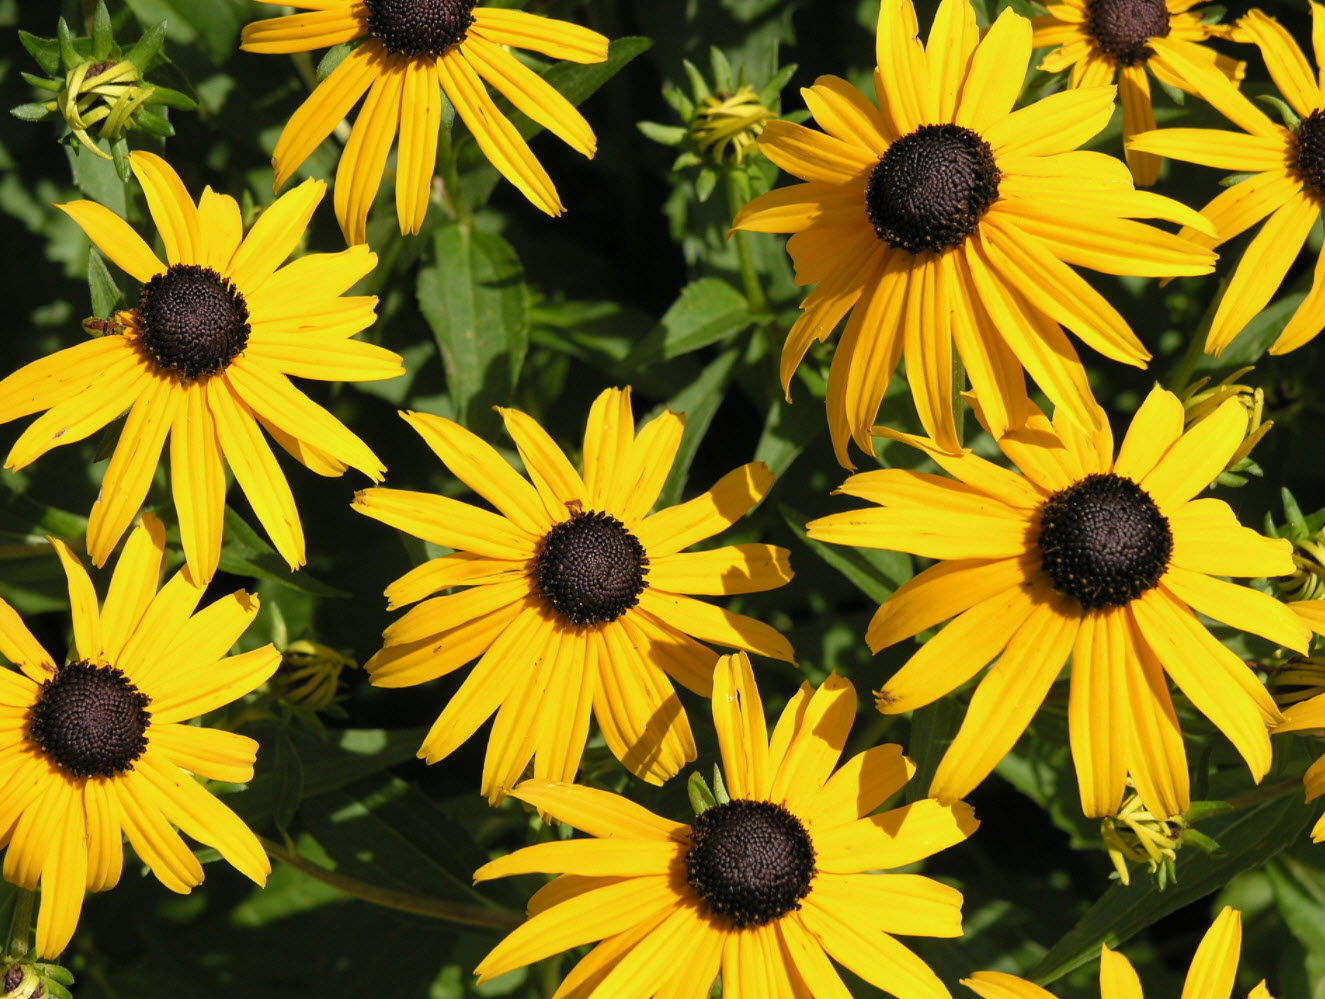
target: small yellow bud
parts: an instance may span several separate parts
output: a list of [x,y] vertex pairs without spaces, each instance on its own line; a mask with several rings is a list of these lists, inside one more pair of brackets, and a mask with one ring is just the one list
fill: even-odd
[[756,148],[756,141],[766,122],[774,116],[761,102],[753,87],[745,84],[734,94],[719,93],[705,98],[696,109],[689,127],[690,137],[701,153],[710,155],[716,163],[740,164]]

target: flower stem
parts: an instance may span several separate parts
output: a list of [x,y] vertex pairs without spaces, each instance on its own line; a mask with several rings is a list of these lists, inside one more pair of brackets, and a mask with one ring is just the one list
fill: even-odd
[[[741,229],[732,233],[736,248],[745,294],[750,312],[755,314],[766,313],[768,309],[768,303],[750,251],[749,234]],[[734,218],[746,202],[734,168],[726,168],[723,170],[730,213]]]
[[258,838],[268,855],[325,884],[377,905],[465,926],[508,932],[524,921],[518,914],[494,905],[490,908],[460,904],[386,888],[326,869],[293,850],[260,835]]

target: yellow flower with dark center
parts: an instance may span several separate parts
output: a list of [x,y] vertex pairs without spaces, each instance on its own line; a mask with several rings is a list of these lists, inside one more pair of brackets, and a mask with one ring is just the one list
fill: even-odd
[[194,614],[206,587],[186,566],[157,591],[165,543],[164,526],[146,514],[124,547],[100,611],[92,582],[75,555],[61,541],[52,541],[68,579],[75,648],[64,666],[45,651],[9,605],[0,600],[0,654],[22,672],[0,669],[0,757],[4,778],[0,802],[0,828],[7,830],[4,879],[30,890],[42,887],[35,946],[40,957],[54,957],[65,947],[77,924],[85,890],[103,891],[120,881],[125,834],[140,859],[172,891],[186,893],[203,881],[203,868],[173,827],[214,848],[241,873],[263,885],[271,868],[261,845],[244,823],[191,776],[230,782],[251,781],[257,743],[242,735],[186,723],[246,695],[272,675],[281,658],[272,645],[232,656],[225,655],[258,613],[258,598],[240,590]]
[[[1219,193],[1202,211],[1218,235],[1184,229],[1183,234],[1201,246],[1215,247],[1266,220],[1244,253],[1215,312],[1206,342],[1206,351],[1218,356],[1273,297],[1320,217],[1325,197],[1325,90],[1295,41],[1280,24],[1256,9],[1237,22],[1239,30],[1259,47],[1274,82],[1300,122],[1294,129],[1276,123],[1214,68],[1171,55],[1170,60],[1198,85],[1201,96],[1244,132],[1190,128],[1161,129],[1133,137],[1129,148],[1250,175]],[[1312,287],[1268,352],[1281,355],[1306,343],[1325,328],[1325,254],[1317,259]],[[1317,67],[1325,66],[1325,6],[1312,2],[1313,40]]]
[[528,780],[510,794],[595,838],[549,842],[518,850],[477,870],[475,880],[529,873],[560,874],[529,901],[529,919],[494,949],[476,968],[481,981],[583,944],[601,941],[568,975],[556,996],[705,996],[720,970],[725,997],[849,997],[830,957],[856,975],[902,999],[948,999],[950,994],[930,968],[894,936],[960,937],[961,892],[918,874],[881,873],[919,861],[968,838],[978,825],[968,804],[942,805],[930,799],[871,815],[915,773],[897,745],[877,745],[836,768],[857,711],[852,684],[833,673],[816,692],[806,683],[788,704],[770,738],[749,660],[741,653],[720,659],[714,676],[712,706],[730,801],[713,805],[687,825],[661,817],[622,797],[588,787]]
[[1115,309],[1068,265],[1125,275],[1186,275],[1210,272],[1214,255],[1135,219],[1160,218],[1205,228],[1202,217],[1174,201],[1134,189],[1124,163],[1099,153],[1074,150],[1106,126],[1113,109],[1114,87],[1081,87],[1012,112],[1031,53],[1031,25],[1008,8],[982,39],[968,0],[942,0],[926,47],[921,44],[912,0],[884,0],[877,26],[876,106],[844,80],[826,75],[801,93],[824,133],[786,122],[769,122],[759,146],[779,166],[807,182],[758,196],[737,215],[734,229],[794,233],[788,242],[798,284],[815,284],[784,344],[781,367],[784,391],[812,342],[826,340],[843,317],[851,313],[833,359],[827,390],[828,423],[839,462],[848,467],[847,440],[872,453],[870,430],[891,375],[904,356],[910,389],[926,433],[948,452],[960,451],[954,416],[954,347],[995,435],[1021,425],[1029,411],[1023,368],[1061,411],[1092,429],[1097,412],[1082,364],[1062,327],[1111,359],[1144,368],[1150,355]]
[[17,439],[4,467],[20,469],[56,446],[83,440],[130,410],[88,521],[88,549],[95,566],[103,566],[148,493],[166,437],[170,436],[171,483],[184,551],[195,578],[208,582],[216,569],[221,549],[227,463],[261,524],[292,569],[304,565],[304,535],[289,486],[259,427],[314,473],[336,477],[352,466],[379,482],[385,469],[370,449],[324,408],[304,395],[287,376],[329,380],[378,380],[404,373],[398,355],[351,338],[374,322],[377,297],[341,295],[374,267],[377,257],[362,246],[334,254],[313,254],[280,266],[297,246],[326,187],[322,182],[307,181],[272,204],[244,235],[238,203],[207,188],[196,206],[173,169],[162,159],[139,150],[129,158],[165,247],[166,264],[122,218],[95,202],[82,201],[60,206],[114,263],[142,284],[137,305],[104,326],[112,332],[35,361],[0,381],[0,424],[45,410]]
[[[1226,905],[1204,936],[1191,962],[1184,984],[1182,999],[1230,999],[1234,988],[1242,937],[1240,912]],[[1124,956],[1102,944],[1099,977],[1101,999],[1143,999],[1142,985],[1134,969]],[[1010,974],[981,971],[962,983],[984,999],[1055,999],[1049,991]],[[1248,999],[1273,999],[1263,980],[1249,994]]]
[[491,164],[537,207],[555,217],[565,210],[551,180],[513,125],[503,116],[484,87],[489,84],[520,111],[590,159],[596,152],[596,137],[587,122],[563,96],[508,51],[508,46],[582,64],[606,60],[609,39],[586,28],[522,11],[480,6],[478,0],[291,0],[286,4],[307,12],[245,25],[241,48],[258,53],[302,52],[364,38],[295,113],[280,136],[273,157],[278,190],[367,92],[367,97],[336,168],[335,210],[348,244],[365,242],[367,215],[377,192],[396,133],[400,133],[396,165],[396,207],[401,233],[418,233],[427,210],[442,119],[443,92]]
[[519,780],[532,757],[536,778],[574,780],[593,712],[609,748],[633,774],[659,785],[696,757],[696,746],[673,681],[707,697],[717,657],[702,641],[792,662],[793,652],[785,638],[762,622],[686,596],[748,593],[776,588],[791,579],[787,550],[755,542],[688,553],[682,550],[729,527],[762,499],[774,480],[765,465],[754,461],[729,473],[708,491],[685,503],[649,514],[672,467],[685,419],[666,411],[636,433],[628,390],[608,389],[593,404],[585,433],[582,477],[537,422],[517,410],[500,410],[533,485],[515,472],[489,444],[451,421],[425,414],[402,414],[449,469],[498,512],[427,493],[376,487],[357,494],[355,509],[425,540],[457,550],[413,569],[386,589],[389,607],[400,607],[454,586],[467,589],[425,600],[385,630],[383,648],[365,665],[375,685],[409,687],[452,672],[478,657],[478,664],[433,725],[418,754],[432,764],[456,750],[496,711],[482,775],[482,791],[495,803]]
[[[1034,47],[1056,46],[1038,65],[1042,71],[1055,72],[1070,68],[1070,87],[1097,86],[1114,82],[1116,71],[1123,112],[1123,140],[1156,127],[1147,70],[1163,83],[1189,93],[1200,93],[1199,83],[1187,79],[1181,65],[1188,61],[1213,68],[1234,82],[1245,76],[1245,64],[1200,44],[1211,37],[1229,37],[1229,29],[1203,22],[1203,12],[1191,10],[1200,0],[1063,0],[1045,3],[1047,15],[1032,18]],[[1157,181],[1161,158],[1125,147],[1127,161],[1136,184],[1148,186]],[[1176,65],[1168,56],[1175,51],[1182,60]]]
[[942,561],[915,576],[883,603],[868,627],[867,642],[874,652],[953,618],[878,691],[878,708],[891,715],[926,705],[972,679],[988,662],[998,660],[976,687],[962,727],[939,765],[929,792],[943,802],[963,797],[988,775],[1025,729],[1070,655],[1073,659],[1068,714],[1071,747],[1085,814],[1098,818],[1118,811],[1130,773],[1148,812],[1161,819],[1187,811],[1191,800],[1182,735],[1164,674],[1229,738],[1258,782],[1271,766],[1268,727],[1282,720],[1274,702],[1247,664],[1213,636],[1193,611],[1303,653],[1311,635],[1288,607],[1260,591],[1215,578],[1275,576],[1291,570],[1291,544],[1241,527],[1226,502],[1195,497],[1219,474],[1245,437],[1246,411],[1232,398],[1184,433],[1184,408],[1175,395],[1156,387],[1138,410],[1118,454],[1102,410],[1097,431],[1087,435],[1070,419],[1032,414],[1024,429],[1005,434],[998,446],[1025,475],[1018,475],[968,452],[953,456],[925,440],[882,430],[884,435],[924,448],[953,479],[898,468],[853,475],[839,491],[880,505],[812,521],[809,535],[822,541],[901,551]]

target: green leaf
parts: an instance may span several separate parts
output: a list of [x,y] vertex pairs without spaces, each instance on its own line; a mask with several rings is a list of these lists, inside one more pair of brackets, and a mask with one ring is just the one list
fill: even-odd
[[75,46],[73,37],[65,20],[62,16],[57,23],[57,37],[61,62],[65,72],[72,71],[82,60]]
[[44,72],[52,76],[62,76],[60,61],[60,42],[54,38],[43,38],[20,29],[18,35],[22,44]]
[[[299,767],[301,800],[335,790],[413,758],[426,733],[424,729],[383,730],[379,729],[346,729],[334,734],[334,742],[295,729],[283,730],[269,724],[254,730],[253,734],[263,747],[274,747],[282,736]],[[226,802],[252,826],[286,808],[290,786],[287,763],[278,766],[274,753],[264,750],[258,753],[254,778],[244,791],[226,796]]]
[[21,71],[20,75],[27,83],[35,88],[41,89],[53,93],[58,93],[64,88],[60,81],[45,78],[33,73],[25,71]]
[[292,740],[290,729],[279,729],[276,734],[275,745],[271,748],[273,793],[272,817],[275,825],[285,835],[304,796],[304,768],[297,749]]
[[56,112],[49,110],[44,103],[34,103],[20,104],[10,109],[11,115],[24,121],[35,122],[43,120]]
[[66,148],[73,180],[86,197],[103,205],[123,218],[127,215],[127,205],[125,185],[118,175],[113,160],[102,159],[80,145]]
[[289,588],[327,597],[345,597],[350,595],[320,582],[303,571],[291,572],[285,562],[268,543],[259,536],[236,511],[227,506],[225,510],[223,542],[219,565],[222,570],[238,575],[265,579]]
[[1025,976],[1041,986],[1098,957],[1101,944],[1117,945],[1166,915],[1225,886],[1239,874],[1259,867],[1301,836],[1313,813],[1303,802],[1297,782],[1287,792],[1232,813],[1210,819],[1201,831],[1219,841],[1224,850],[1213,855],[1196,850],[1180,850],[1176,863],[1176,883],[1161,891],[1147,879],[1134,879],[1130,887],[1116,882]]
[[91,39],[93,59],[104,60],[109,56],[114,42],[112,22],[105,4],[103,0],[98,0],[94,14]]
[[706,277],[688,284],[663,316],[658,326],[636,346],[624,363],[623,367],[636,370],[652,362],[678,357],[718,342],[728,340],[748,327],[753,321],[745,298],[725,281],[714,277]]
[[153,93],[145,103],[152,105],[162,105],[184,111],[194,111],[197,107],[197,103],[192,97],[180,91],[158,85],[154,85]]
[[417,285],[419,305],[437,343],[447,376],[447,386],[460,422],[468,426],[489,422],[488,406],[509,403],[528,342],[528,296],[520,260],[511,246],[499,236],[474,230],[467,225],[451,224],[439,229],[434,239],[434,264],[421,270]]
[[162,22],[153,23],[124,57],[138,69],[140,74],[145,72],[150,66],[160,51],[165,40],[166,24]]
[[725,390],[740,354],[738,350],[732,349],[725,352],[710,364],[680,392],[670,399],[667,408],[674,412],[684,414],[686,421],[680,446],[658,501],[659,508],[673,505],[680,501],[695,455],[718,410],[726,395]]
[[109,271],[102,256],[96,249],[92,249],[89,253],[87,274],[93,313],[96,317],[104,319],[111,317],[121,299],[121,292]]
[[717,799],[700,772],[693,772],[687,782],[687,794],[693,814],[697,816],[717,804]]
[[356,47],[356,43],[346,42],[334,46],[327,51],[319,62],[315,71],[316,79],[320,82],[326,79]]
[[175,135],[175,130],[169,121],[164,117],[148,111],[140,107],[134,115],[134,122],[147,133],[163,138],[167,138]]
[[669,146],[675,146],[685,141],[688,131],[685,127],[668,125],[650,121],[639,121],[637,125],[638,130],[649,139],[658,143]]

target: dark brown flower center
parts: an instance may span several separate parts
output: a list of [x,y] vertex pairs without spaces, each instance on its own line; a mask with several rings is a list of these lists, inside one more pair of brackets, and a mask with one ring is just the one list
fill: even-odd
[[53,678],[44,683],[30,714],[29,734],[53,762],[76,778],[110,777],[130,771],[147,747],[145,733],[150,722],[149,699],[118,668],[79,661],[61,667]]
[[540,592],[562,618],[576,625],[602,624],[615,620],[636,604],[645,584],[648,561],[642,544],[619,520],[603,512],[576,513],[570,520],[557,524],[544,539],[535,562],[536,584]]
[[450,48],[463,42],[475,19],[473,13],[478,0],[364,0],[368,13],[368,32],[382,42],[388,52],[394,55],[439,57]]
[[137,310],[143,346],[160,368],[177,374],[188,381],[223,371],[246,346],[250,330],[247,303],[234,284],[210,268],[192,264],[175,264],[142,286]]
[[1165,0],[1089,0],[1085,29],[1095,40],[1098,48],[1120,65],[1128,66],[1148,60],[1154,53],[1148,44],[1150,39],[1167,37],[1171,30],[1169,13]]
[[1325,111],[1317,110],[1302,119],[1292,143],[1293,166],[1299,179],[1308,193],[1319,201],[1325,201]]
[[927,249],[938,253],[961,244],[975,231],[982,216],[997,199],[1001,176],[989,145],[977,133],[955,124],[928,124],[892,143],[871,174],[866,195],[866,213],[880,239],[915,254]]
[[1038,545],[1043,559],[1043,567],[1058,592],[1076,598],[1085,609],[1125,605],[1156,585],[1167,569],[1174,545],[1170,525],[1148,493],[1130,479],[1112,474],[1093,474],[1052,495],[1040,509]]
[[811,882],[816,873],[814,848],[804,825],[783,806],[769,802],[736,799],[707,809],[694,820],[690,848],[686,856],[687,881],[712,914],[721,915],[737,928],[767,924],[800,907],[800,902],[809,892]]

